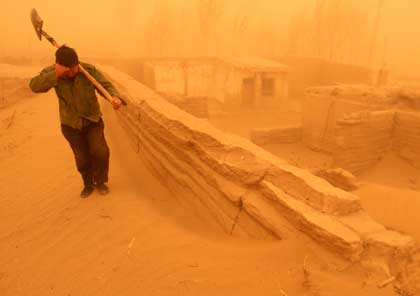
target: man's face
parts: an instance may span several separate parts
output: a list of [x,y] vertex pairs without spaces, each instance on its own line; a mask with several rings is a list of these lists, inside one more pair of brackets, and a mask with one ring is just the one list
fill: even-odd
[[70,67],[68,71],[65,72],[65,76],[68,78],[74,78],[78,72],[78,65],[74,65]]

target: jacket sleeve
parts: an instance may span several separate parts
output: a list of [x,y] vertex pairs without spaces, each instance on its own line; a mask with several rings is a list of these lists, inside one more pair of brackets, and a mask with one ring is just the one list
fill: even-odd
[[57,85],[57,79],[55,75],[55,72],[54,67],[49,67],[44,69],[43,69],[40,74],[32,78],[30,82],[30,87],[33,92],[37,93],[41,93],[49,91],[50,89],[56,85]]

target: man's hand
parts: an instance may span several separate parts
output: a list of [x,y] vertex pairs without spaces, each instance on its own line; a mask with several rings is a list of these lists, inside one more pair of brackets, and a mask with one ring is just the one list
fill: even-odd
[[114,109],[117,110],[121,107],[122,103],[122,101],[117,97],[113,97],[111,103],[112,104]]
[[70,71],[70,68],[64,66],[57,63],[55,65],[55,74],[57,78],[63,77],[67,75]]

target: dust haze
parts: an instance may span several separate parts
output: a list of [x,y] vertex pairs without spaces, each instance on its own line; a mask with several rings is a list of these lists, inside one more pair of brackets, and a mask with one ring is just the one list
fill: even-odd
[[[420,152],[420,0],[105,0],[99,1],[3,0],[0,14],[0,296],[33,295],[116,295],[121,296],[144,295],[234,295],[383,296],[420,295]],[[43,29],[59,43],[75,48],[80,56],[80,64],[71,49],[61,48],[72,54],[53,67],[55,49],[46,39],[38,40],[29,16],[34,7],[44,22]],[[101,146],[102,158],[109,158],[109,182],[85,182],[87,166],[95,167],[91,146]],[[85,141],[78,140],[90,134],[85,129],[97,131]],[[81,151],[93,159],[82,162]]]
[[393,70],[410,75],[419,75],[420,59],[417,54],[420,50],[420,26],[416,23],[419,17],[420,5],[418,1],[379,1],[375,0],[361,1],[320,1],[310,0],[288,1],[264,1],[173,0],[136,1],[132,0],[74,1],[64,3],[55,1],[29,1],[21,0],[2,2],[0,36],[2,40],[0,47],[0,56],[46,56],[54,52],[45,41],[40,43],[36,38],[29,20],[29,12],[32,7],[37,9],[45,23],[44,29],[61,42],[76,47],[82,56],[106,57],[175,56],[216,56],[254,55],[272,57],[287,55],[298,55],[320,57],[350,64],[378,67],[385,63]]

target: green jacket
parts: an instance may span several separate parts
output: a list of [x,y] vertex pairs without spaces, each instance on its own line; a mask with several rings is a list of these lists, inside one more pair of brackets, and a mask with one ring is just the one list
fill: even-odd
[[[72,79],[61,78],[57,79],[55,75],[55,66],[52,65],[42,70],[40,74],[32,78],[30,82],[30,87],[33,92],[40,93],[49,91],[54,86],[59,102],[59,111],[61,124],[77,129],[81,129],[82,125],[82,118],[97,122],[99,121],[102,115],[96,95],[94,85],[80,72]],[[113,96],[118,97],[122,97],[109,80],[106,79],[103,74],[92,65],[85,63],[81,63],[84,68]]]

